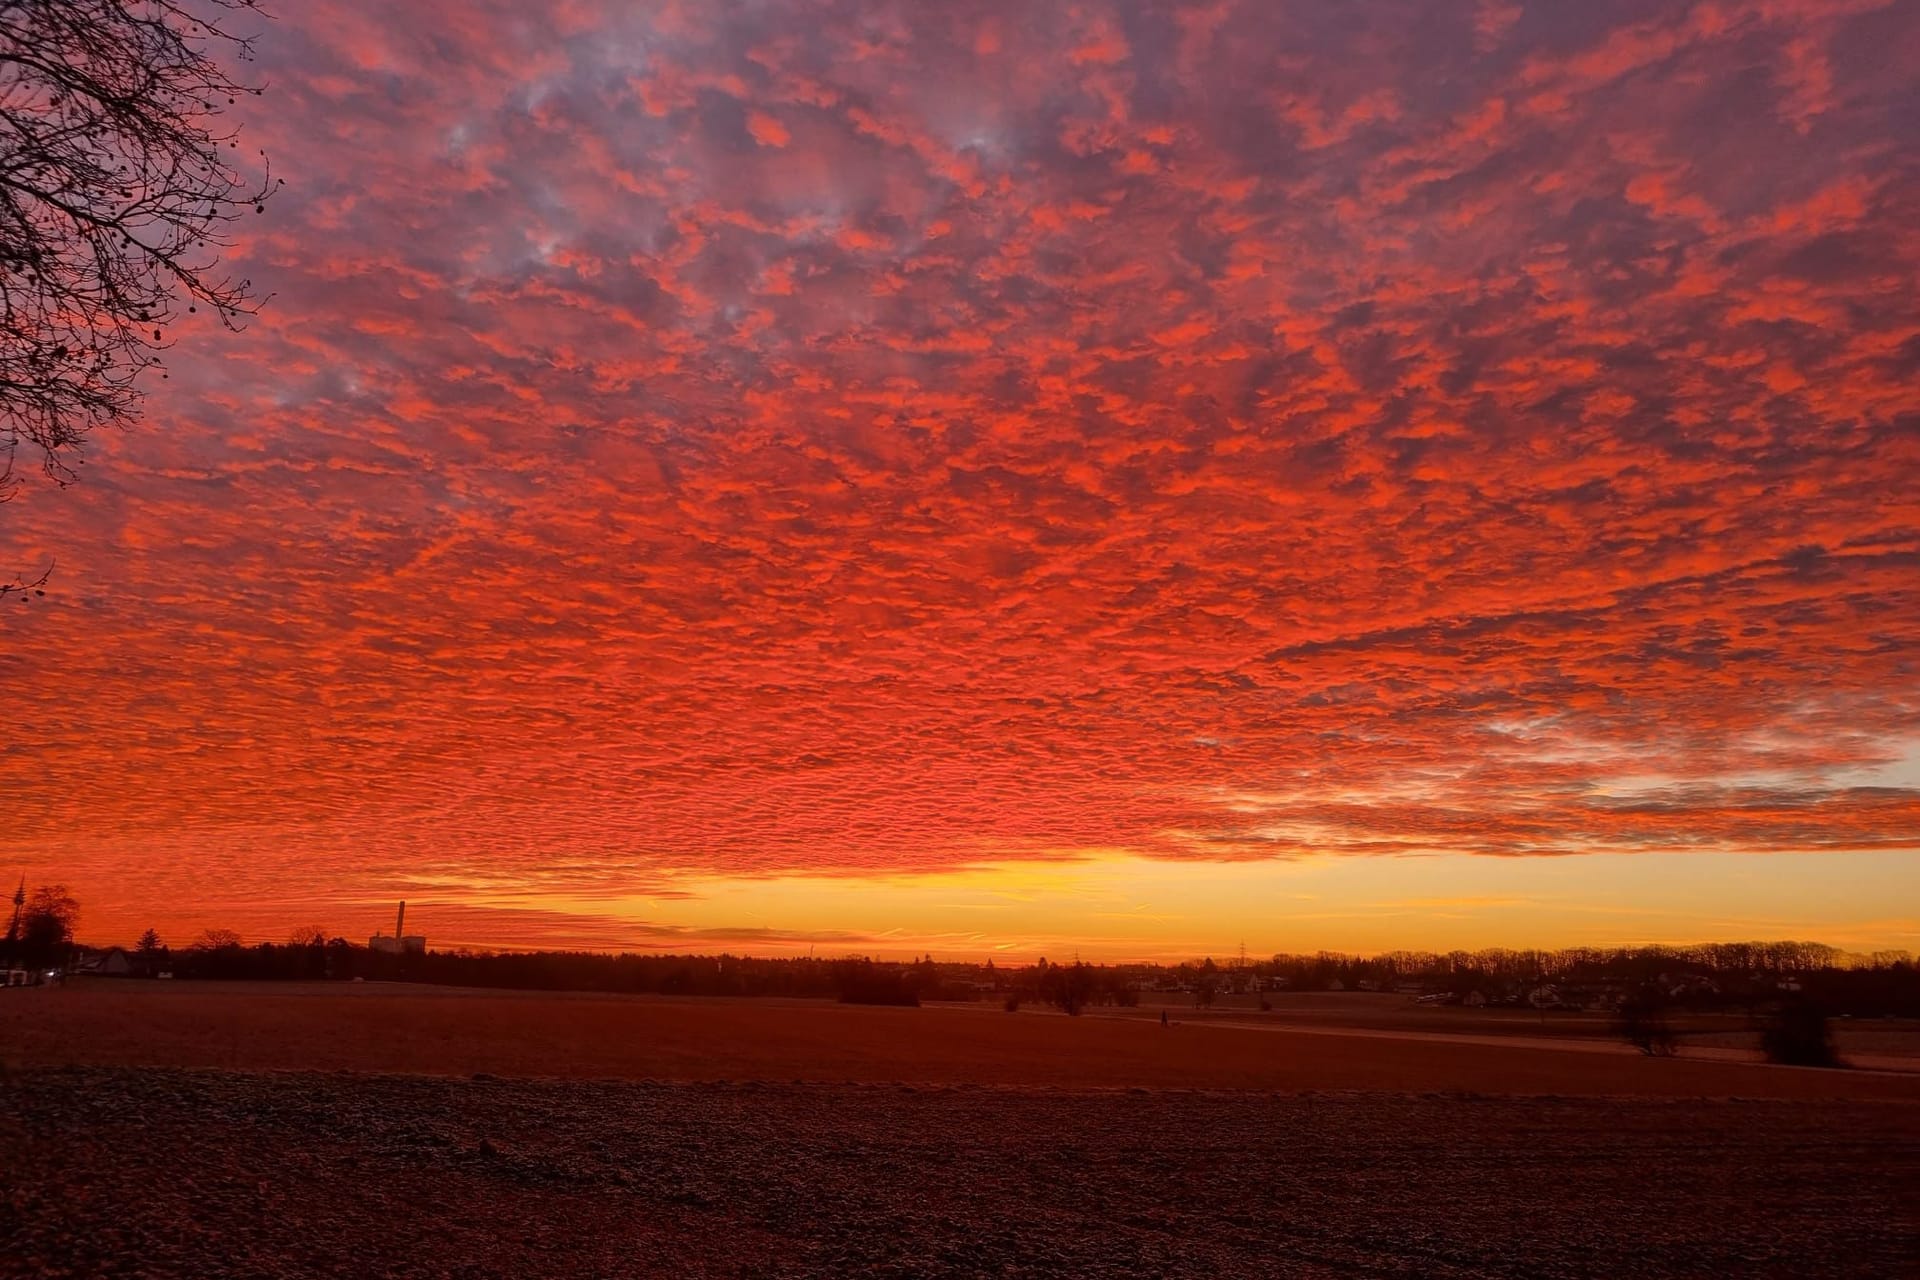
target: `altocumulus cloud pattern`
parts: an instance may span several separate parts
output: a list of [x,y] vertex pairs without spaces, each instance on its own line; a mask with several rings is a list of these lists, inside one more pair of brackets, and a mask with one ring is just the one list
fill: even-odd
[[1895,3],[945,3],[344,5],[313,0],[266,28],[248,133],[292,184],[235,250],[236,266],[278,296],[244,339],[191,334],[140,431],[98,441],[78,488],[31,490],[6,510],[7,549],[24,565],[58,554],[54,593],[4,619],[6,854],[58,867],[111,917],[116,883],[246,905],[422,882],[584,894],[668,893],[687,871],[859,873],[1124,849],[1156,857],[1898,849],[1920,845],[1920,794],[1887,772],[1920,738],[1920,88],[1920,9]]

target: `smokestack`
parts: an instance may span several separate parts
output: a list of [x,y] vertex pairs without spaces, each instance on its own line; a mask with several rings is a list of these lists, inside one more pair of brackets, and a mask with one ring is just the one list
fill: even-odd
[[396,928],[395,937],[397,939],[403,936],[403,931],[405,908],[405,902],[401,899],[399,906],[396,922]]

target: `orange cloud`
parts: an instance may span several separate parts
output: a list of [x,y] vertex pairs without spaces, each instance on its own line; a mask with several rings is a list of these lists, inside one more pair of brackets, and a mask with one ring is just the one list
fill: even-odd
[[0,776],[13,798],[0,856],[68,880],[112,922],[187,900],[243,913],[480,877],[572,899],[670,892],[684,875],[876,874],[1103,849],[1207,861],[1448,851],[1518,858],[1590,852],[1913,849],[1920,827],[1914,780],[1894,767],[1920,736],[1920,375],[1920,211],[1906,108],[1920,25],[1900,6],[1772,6],[1753,14],[1496,4],[1380,22],[1255,4],[938,7],[841,0],[763,11],[582,5],[553,30],[458,6],[411,6],[376,32],[331,3],[284,17],[260,44],[268,96],[248,128],[290,170],[290,197],[248,227],[234,264],[277,296],[244,338],[189,334],[142,430],[97,441],[82,486],[9,504],[4,533],[14,563],[60,562],[51,595],[0,620],[10,711]]
[[791,141],[791,134],[785,125],[776,117],[760,111],[749,111],[747,121],[748,130],[756,142],[763,146],[783,148]]

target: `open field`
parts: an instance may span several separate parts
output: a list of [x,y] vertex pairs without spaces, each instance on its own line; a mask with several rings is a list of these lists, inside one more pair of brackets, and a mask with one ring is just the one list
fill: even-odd
[[1909,1276],[1920,1247],[1920,1109],[1896,1104],[1460,1098],[1411,1095],[539,1081],[86,1069],[14,1075],[0,1125],[8,1186],[0,1204],[0,1274],[11,1276],[810,1277],[1666,1276]]
[[1424,1027],[1234,1026],[1238,1016],[1161,1028],[1157,1014],[1080,1018],[972,1007],[854,1008],[822,1003],[456,991],[418,987],[126,983],[0,993],[0,1276],[857,1277],[1909,1275],[1920,1250],[1920,1075],[1792,1070],[1727,1061],[1654,1061],[1592,1042],[1438,1038]]
[[1920,1099],[1920,1077],[1880,1072],[1815,1072],[1709,1060],[1650,1060],[1610,1041],[1582,1041],[1579,1052],[1533,1041],[1527,1023],[1514,1022],[1512,1044],[1479,1034],[1451,1040],[1422,1021],[1400,1033],[1336,1035],[1340,1021],[1245,1026],[1246,1016],[1193,1019],[1162,1029],[1155,1014],[1070,1018],[1032,1009],[1011,1016],[986,1005],[907,1009],[852,1007],[814,1001],[767,1001],[483,991],[382,984],[215,984],[126,982],[0,993],[0,1063],[326,1070],[682,1080],[891,1081],[1084,1087],[1179,1087],[1794,1098]]

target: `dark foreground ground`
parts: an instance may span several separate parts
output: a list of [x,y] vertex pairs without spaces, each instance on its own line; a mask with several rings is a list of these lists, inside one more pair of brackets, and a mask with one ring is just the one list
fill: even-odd
[[894,1086],[478,1080],[345,1074],[253,1074],[144,1068],[27,1069],[6,1073],[0,1129],[0,1276],[337,1276],[830,1277],[1914,1275],[1920,1256],[1920,1107],[1900,1102],[1670,1100]]

